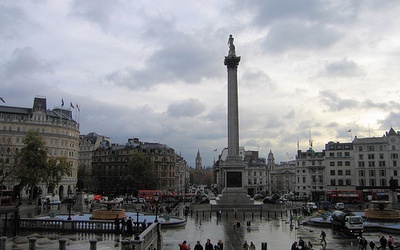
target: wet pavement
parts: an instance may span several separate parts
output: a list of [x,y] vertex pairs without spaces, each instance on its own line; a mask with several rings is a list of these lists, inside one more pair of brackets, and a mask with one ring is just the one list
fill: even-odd
[[[188,215],[186,226],[176,228],[162,229],[163,241],[163,250],[174,250],[179,249],[178,244],[185,240],[193,247],[198,239],[204,245],[208,238],[214,245],[220,238],[224,243],[224,250],[231,250],[242,249],[242,245],[245,240],[249,243],[253,242],[257,249],[262,249],[262,243],[266,243],[268,249],[289,250],[293,242],[302,237],[305,242],[309,241],[314,245],[313,249],[318,250],[320,249],[333,250],[345,249],[354,250],[358,249],[356,239],[348,238],[333,234],[330,228],[323,228],[305,225],[301,225],[297,227],[291,227],[285,215],[269,218],[264,215],[263,217],[247,215],[236,216],[241,223],[241,228],[234,228],[233,224],[234,218],[233,214],[217,218],[216,214],[205,213],[205,216]],[[61,236],[69,239],[69,244],[66,249],[89,249],[89,239],[98,238],[97,249],[101,250],[110,249],[120,249],[118,242],[122,239],[120,236],[112,234],[101,234],[79,233],[80,234],[65,235]],[[49,233],[44,236],[51,240],[45,245],[37,247],[37,249],[58,249],[58,241],[56,235]],[[322,228],[327,234],[327,245],[324,249],[319,241],[319,236]],[[380,232],[374,233],[363,233],[368,241],[373,240],[378,243]],[[23,242],[16,247],[9,249],[27,249],[27,244]],[[23,213],[30,213],[28,209],[21,212],[21,217],[25,217]],[[394,235],[396,242],[398,236]],[[22,237],[26,239],[26,235]]]

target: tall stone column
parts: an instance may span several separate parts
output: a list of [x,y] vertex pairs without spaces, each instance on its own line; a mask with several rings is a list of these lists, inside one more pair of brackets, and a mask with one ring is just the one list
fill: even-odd
[[225,187],[222,191],[222,194],[218,197],[217,204],[222,208],[238,208],[255,203],[249,197],[244,187],[245,180],[244,175],[246,164],[239,154],[239,125],[238,102],[238,86],[237,71],[240,60],[240,57],[236,56],[235,48],[232,35],[231,34],[228,41],[229,48],[228,56],[225,57],[224,63],[227,67],[228,103],[228,155],[225,162],[221,163],[220,167],[224,175]]

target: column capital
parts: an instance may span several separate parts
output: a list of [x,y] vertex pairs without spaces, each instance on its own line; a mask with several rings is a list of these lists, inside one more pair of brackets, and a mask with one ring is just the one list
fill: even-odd
[[238,66],[241,58],[239,55],[239,57],[235,56],[226,56],[224,61],[224,65],[226,65],[228,69],[237,69]]

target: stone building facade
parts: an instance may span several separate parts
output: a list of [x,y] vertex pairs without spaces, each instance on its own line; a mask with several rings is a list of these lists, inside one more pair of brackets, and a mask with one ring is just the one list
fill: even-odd
[[[0,145],[2,154],[0,156],[4,161],[4,170],[13,168],[15,152],[24,147],[23,140],[27,133],[32,130],[37,131],[45,142],[49,157],[67,157],[68,161],[72,165],[72,170],[70,174],[64,177],[57,187],[53,190],[48,190],[44,184],[38,185],[38,189],[42,196],[50,194],[58,194],[62,200],[69,193],[74,193],[77,181],[79,142],[79,125],[76,121],[72,119],[72,111],[61,107],[51,109],[47,109],[47,102],[46,97],[41,97],[37,96],[34,99],[32,108],[28,108],[5,106],[0,106],[0,134],[1,140]],[[4,185],[6,189],[12,189],[18,184],[16,180],[8,180]],[[28,197],[28,190],[24,190],[21,194],[22,198]]]

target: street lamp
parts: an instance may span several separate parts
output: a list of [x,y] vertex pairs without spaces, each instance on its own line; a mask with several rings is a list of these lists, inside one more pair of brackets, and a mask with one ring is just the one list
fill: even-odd
[[156,222],[157,224],[158,220],[158,202],[160,197],[158,193],[156,192],[154,195],[154,199],[156,206],[156,216],[154,222]]
[[136,225],[135,240],[139,240],[140,239],[139,234],[139,212],[142,205],[142,203],[138,200],[134,203],[136,210]]
[[68,193],[68,197],[67,197],[66,201],[68,205],[67,206],[68,213],[69,215],[67,220],[72,220],[71,217],[71,211],[72,207],[75,202],[74,198],[69,196],[73,193],[69,191]]

